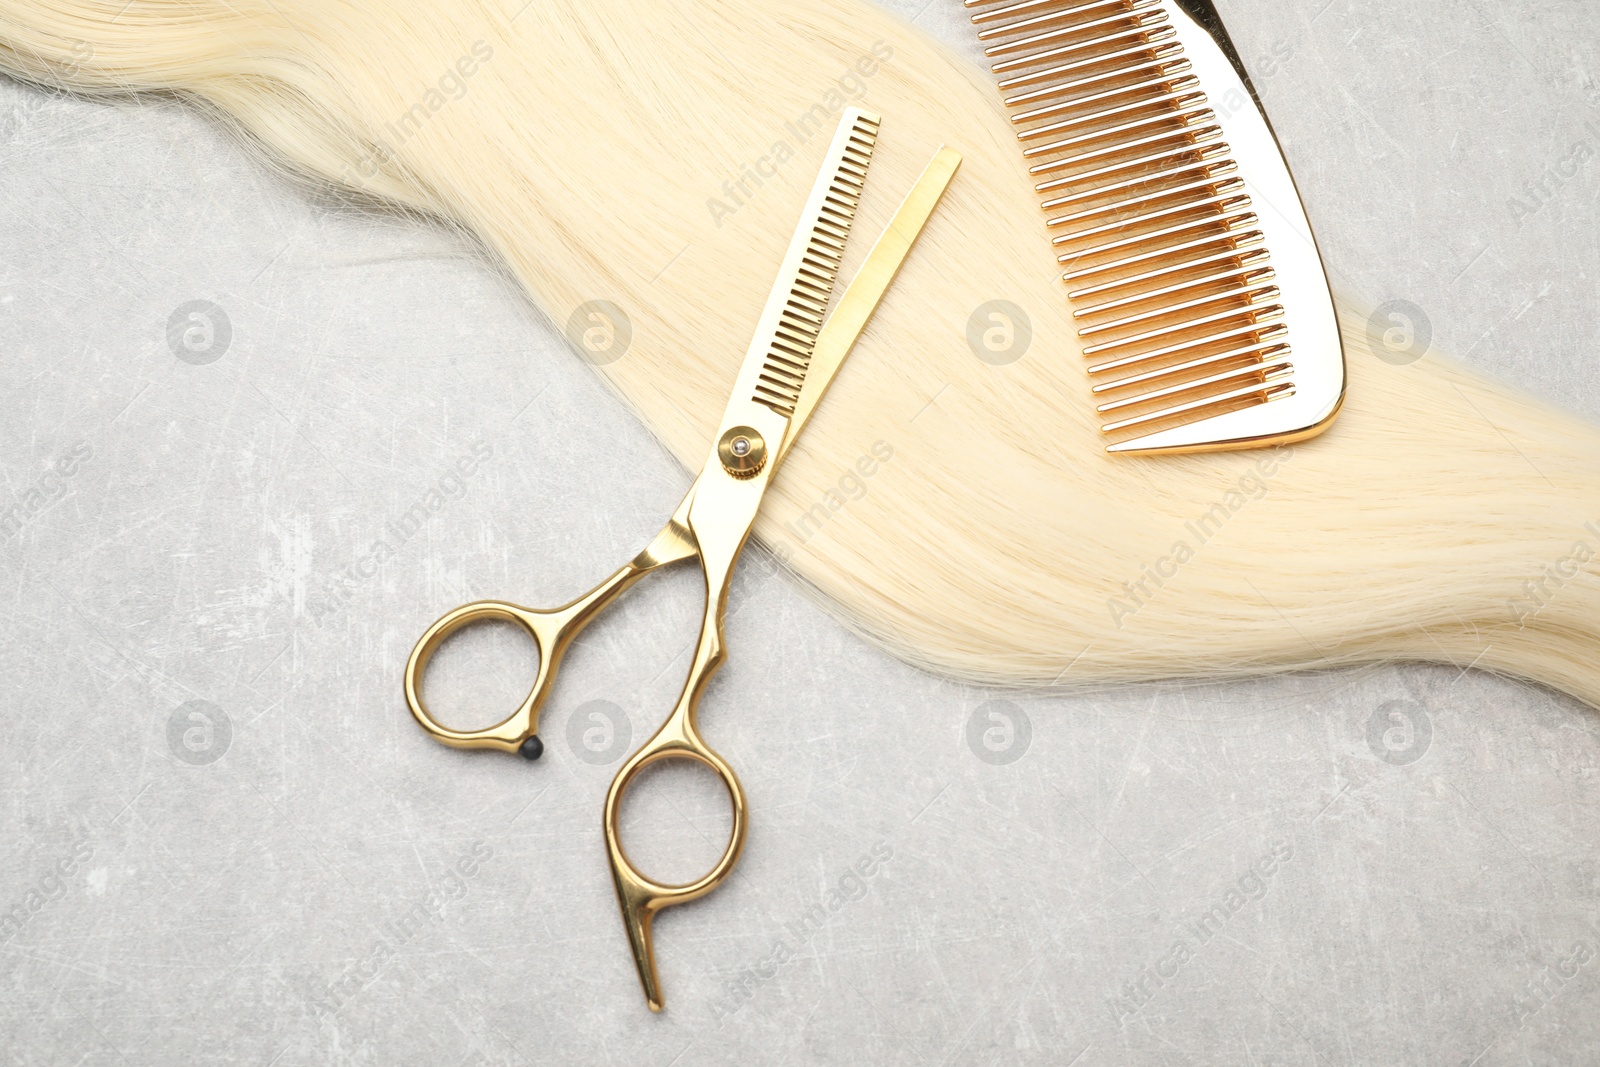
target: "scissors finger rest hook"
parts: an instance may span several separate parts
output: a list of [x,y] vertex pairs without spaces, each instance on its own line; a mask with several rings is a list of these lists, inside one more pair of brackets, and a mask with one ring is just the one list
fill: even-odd
[[[662,566],[697,557],[705,577],[705,609],[695,653],[682,693],[660,728],[618,771],[607,794],[603,822],[608,858],[631,949],[649,1007],[659,1012],[663,1005],[653,947],[652,919],[660,910],[705,896],[727,878],[740,856],[747,829],[746,800],[735,771],[701,738],[695,718],[700,696],[725,657],[722,624],[729,580],[775,471],[813,412],[936,206],[961,160],[958,153],[942,147],[924,171],[829,316],[824,318],[877,137],[879,117],[854,107],[845,110],[751,341],[714,443],[697,477],[671,519],[645,550],[584,595],[555,610],[535,610],[503,600],[481,600],[453,609],[426,630],[409,656],[404,679],[405,700],[417,722],[432,738],[452,747],[495,749],[537,759],[543,748],[537,735],[539,715],[568,646],[588,623],[637,581]],[[716,772],[731,798],[733,823],[728,844],[713,869],[691,883],[670,886],[647,877],[632,864],[621,845],[619,818],[622,799],[642,769],[669,758],[697,762]],[[540,655],[536,677],[524,701],[500,723],[478,730],[455,730],[436,721],[421,697],[421,679],[432,656],[446,639],[463,628],[487,622],[510,622],[528,632]]]

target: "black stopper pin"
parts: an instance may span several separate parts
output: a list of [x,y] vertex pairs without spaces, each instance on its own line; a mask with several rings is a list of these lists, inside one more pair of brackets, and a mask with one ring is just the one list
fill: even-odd
[[544,745],[537,735],[531,735],[522,742],[518,750],[519,754],[526,760],[534,761],[540,758],[544,750]]

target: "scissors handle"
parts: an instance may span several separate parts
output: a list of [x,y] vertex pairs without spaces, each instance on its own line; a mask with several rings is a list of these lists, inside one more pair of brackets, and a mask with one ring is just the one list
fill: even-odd
[[[507,601],[485,600],[465,604],[443,615],[424,632],[412,650],[404,673],[404,693],[409,709],[422,729],[436,740],[451,747],[496,749],[537,759],[543,748],[536,740],[539,711],[554,682],[563,655],[573,639],[595,616],[648,572],[693,556],[698,550],[686,519],[695,494],[692,487],[665,527],[644,550],[586,594],[561,607],[550,610],[530,609]],[[433,717],[421,697],[421,681],[431,657],[448,637],[466,627],[499,620],[519,625],[533,640],[540,660],[534,683],[519,707],[500,722],[479,730],[461,731],[444,726]]]
[[[614,778],[607,796],[604,815],[604,830],[612,873],[632,952],[650,1011],[660,1012],[664,1004],[655,960],[652,929],[654,915],[664,908],[692,901],[711,892],[727,878],[738,861],[746,838],[746,798],[735,771],[699,736],[695,721],[695,710],[701,691],[724,657],[721,630],[721,597],[709,608],[690,674],[676,707],[657,733],[625,763]],[[639,772],[651,764],[672,758],[700,763],[718,775],[729,795],[734,819],[729,841],[722,856],[708,873],[693,882],[677,885],[661,884],[638,871],[627,857],[621,843],[618,823],[622,798]]]
[[[404,691],[411,713],[424,731],[441,743],[458,748],[488,748],[521,753],[531,759],[542,753],[542,745],[527,743],[537,735],[539,711],[557,673],[562,656],[570,642],[596,614],[647,572],[628,564],[575,602],[554,610],[530,609],[507,601],[485,600],[465,604],[443,615],[426,630],[412,650],[405,670]],[[510,622],[520,626],[534,641],[539,659],[536,677],[526,697],[511,715],[491,726],[475,730],[457,730],[441,724],[432,715],[421,696],[421,679],[434,653],[447,638],[466,627],[497,621]]]

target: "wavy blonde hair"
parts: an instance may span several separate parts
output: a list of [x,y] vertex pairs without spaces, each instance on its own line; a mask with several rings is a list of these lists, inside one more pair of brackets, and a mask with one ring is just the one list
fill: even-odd
[[[1600,432],[1431,355],[1403,367],[1374,358],[1361,314],[1347,321],[1351,399],[1330,434],[1283,451],[1132,460],[1102,452],[1066,304],[1034,198],[992,88],[981,73],[865,0],[508,1],[275,0],[0,0],[0,67],[26,79],[86,92],[178,91],[216,111],[300,175],[463,225],[510,268],[558,326],[601,299],[622,310],[633,338],[625,356],[598,369],[684,463],[699,462],[838,111],[859,100],[885,117],[859,228],[874,233],[937,144],[958,147],[966,161],[944,203],[770,495],[757,534],[859,632],[926,668],[990,683],[1037,684],[1312,668],[1382,659],[1437,659],[1537,679],[1600,705]],[[1023,358],[1000,367],[976,358],[966,336],[973,312],[998,299],[1024,309],[1032,336]]]

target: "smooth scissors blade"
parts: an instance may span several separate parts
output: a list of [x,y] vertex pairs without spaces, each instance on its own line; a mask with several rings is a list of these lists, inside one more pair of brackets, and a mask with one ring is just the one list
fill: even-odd
[[814,344],[808,370],[776,460],[780,464],[813,413],[886,292],[961,163],[962,155],[947,146],[941,146],[912,188],[841,297]]

